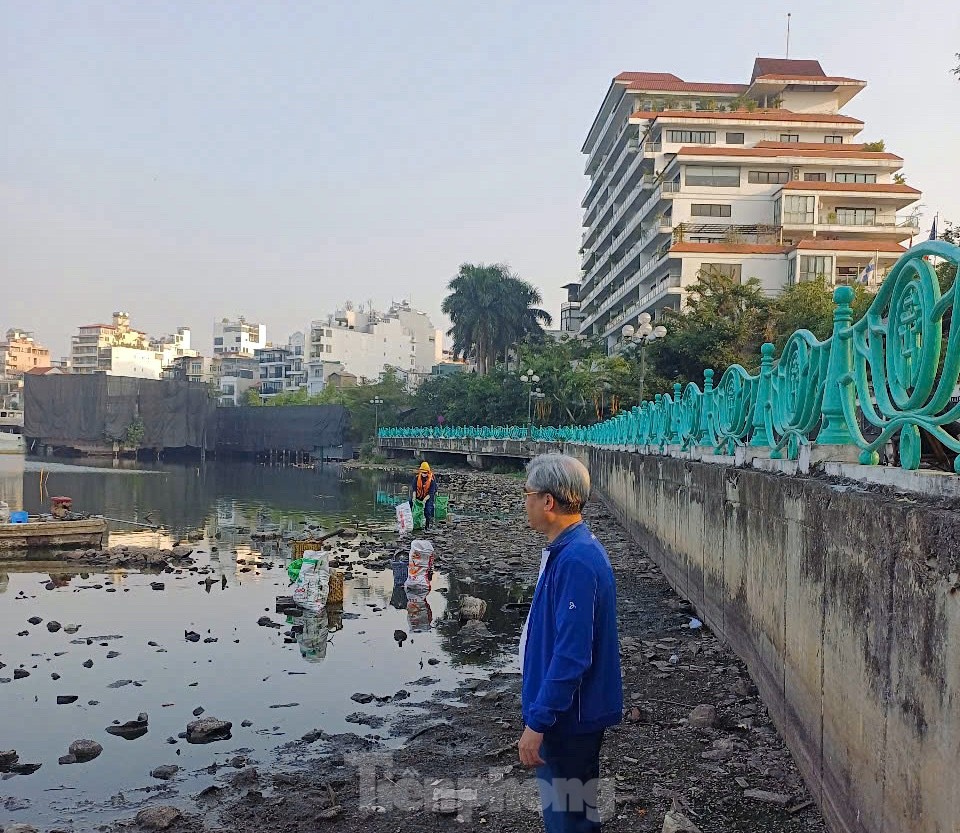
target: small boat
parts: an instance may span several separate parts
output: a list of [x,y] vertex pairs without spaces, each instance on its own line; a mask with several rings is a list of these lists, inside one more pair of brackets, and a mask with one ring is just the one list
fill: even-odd
[[0,551],[45,548],[97,547],[101,549],[107,530],[107,521],[102,517],[62,520],[53,519],[45,520],[32,515],[26,523],[0,523]]
[[0,454],[25,454],[25,444],[23,436],[23,411],[0,409]]

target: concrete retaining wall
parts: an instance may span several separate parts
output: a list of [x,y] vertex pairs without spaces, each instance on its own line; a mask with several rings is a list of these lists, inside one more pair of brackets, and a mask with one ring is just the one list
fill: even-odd
[[586,448],[567,448],[587,463],[596,487],[635,538],[659,564],[675,589],[695,605],[702,619],[744,659],[832,831],[859,833],[958,833],[960,823],[960,514],[927,501],[891,497],[814,477],[788,477],[749,469]]

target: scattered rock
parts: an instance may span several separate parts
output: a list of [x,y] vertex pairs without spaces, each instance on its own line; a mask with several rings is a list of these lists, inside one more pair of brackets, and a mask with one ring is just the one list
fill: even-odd
[[179,771],[181,767],[174,765],[164,765],[157,767],[150,772],[150,776],[156,779],[163,780],[171,780]]
[[220,720],[214,717],[205,717],[187,724],[186,739],[188,743],[201,744],[230,739],[232,726],[232,722]]
[[34,625],[39,625],[43,621],[41,617],[33,616],[27,620],[29,624]]
[[120,652],[110,650],[106,655],[106,658],[109,659],[115,658],[119,656],[120,656]]
[[22,679],[30,676],[30,672],[25,669],[21,668],[16,668],[13,672],[13,679]]
[[193,642],[199,642],[201,638],[200,634],[193,631],[186,631],[184,636],[185,640]]
[[146,830],[166,830],[183,817],[180,810],[171,806],[157,806],[145,808],[139,811],[134,819],[137,825]]
[[664,819],[661,833],[702,833],[700,829],[684,814],[675,809],[668,811]]
[[128,679],[118,680],[110,684],[106,687],[110,689],[115,689],[120,688],[133,683],[133,681]]
[[156,591],[160,591],[165,589],[165,582],[150,582],[150,588]]
[[54,633],[60,630],[62,627],[60,623],[52,620],[47,622],[46,627],[49,632]]
[[82,663],[83,667],[88,668],[92,668],[94,663],[93,663],[92,659],[89,659]]
[[68,751],[70,756],[76,760],[69,763],[83,763],[94,759],[102,753],[103,747],[95,741],[86,739],[79,739],[70,744]]
[[203,714],[205,710],[203,706],[198,706],[193,710],[192,714],[196,717],[198,717]]
[[15,763],[9,767],[8,771],[11,773],[21,775],[28,775],[32,774],[41,768],[42,764],[38,763]]
[[352,694],[350,699],[355,702],[362,704],[368,704],[374,700],[374,695],[367,693],[358,693],[360,692]]
[[5,772],[18,761],[18,753],[14,750],[9,750],[7,751],[0,751],[0,772]]
[[282,626],[281,624],[274,621],[267,616],[261,616],[257,621],[257,625],[262,627],[281,628]]
[[716,726],[717,722],[717,716],[716,707],[710,704],[698,704],[690,713],[687,718],[689,725],[698,728],[712,728]]
[[109,726],[104,730],[109,734],[129,740],[134,740],[145,735],[148,731],[148,717],[147,713],[140,713],[136,720],[128,721],[122,724]]
[[760,789],[746,789],[743,794],[744,798],[768,804],[773,804],[778,806],[785,807],[792,802],[792,797],[781,793],[777,793]]
[[78,700],[78,695],[58,695],[56,698],[56,704],[61,705],[72,704]]
[[[15,823],[17,824],[8,825],[3,828],[4,833],[38,833],[38,829],[31,825],[22,823]],[[23,809],[21,808],[5,808],[8,809]]]

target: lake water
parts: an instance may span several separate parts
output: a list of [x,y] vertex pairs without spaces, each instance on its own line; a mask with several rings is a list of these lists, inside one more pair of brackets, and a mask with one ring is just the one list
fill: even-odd
[[[109,543],[164,547],[193,532],[199,568],[211,567],[212,584],[194,572],[155,574],[74,569],[59,562],[0,563],[0,679],[11,679],[0,685],[0,750],[16,749],[21,763],[43,764],[36,773],[0,779],[0,822],[25,822],[79,830],[129,815],[167,784],[148,777],[154,767],[172,763],[184,768],[174,785],[180,795],[194,794],[217,778],[206,768],[242,752],[264,767],[282,756],[282,745],[313,729],[381,736],[387,744],[402,742],[385,727],[376,729],[345,720],[356,711],[389,719],[418,713],[418,705],[469,677],[516,664],[497,638],[478,652],[465,651],[455,638],[456,624],[446,618],[447,600],[459,595],[458,576],[438,571],[425,602],[395,586],[392,571],[359,570],[346,582],[343,612],[306,618],[303,634],[285,637],[294,621],[275,614],[275,597],[290,594],[285,567],[290,555],[275,543],[257,545],[250,533],[271,524],[300,532],[305,522],[331,529],[353,520],[390,525],[394,512],[382,499],[401,488],[394,475],[383,472],[299,469],[219,462],[196,466],[76,465],[0,456],[0,499],[33,512],[46,509],[51,494],[72,496],[74,509],[124,520],[163,524],[160,533],[112,521]],[[234,722],[231,740],[200,746],[177,739],[199,706],[206,715]],[[494,634],[516,635],[520,622],[500,610],[509,593],[505,587],[475,582],[469,591],[488,600],[488,625]],[[89,764],[57,765],[72,740],[95,739],[105,751]],[[134,741],[106,733],[113,721],[134,720],[141,711],[149,715],[149,732]],[[410,699],[382,705],[360,705],[349,698],[356,691],[390,696],[404,688]],[[49,620],[82,626],[76,634],[46,631]],[[279,629],[256,625],[265,614],[284,626]],[[76,703],[56,706],[57,695],[77,695]],[[393,639],[395,629],[409,633],[402,645]],[[201,634],[201,642],[186,641],[186,630]],[[257,569],[254,564],[265,559],[275,569]],[[149,587],[158,578],[166,585],[161,592]],[[31,676],[12,680],[18,666]],[[44,621],[35,627],[27,622],[35,615]]]

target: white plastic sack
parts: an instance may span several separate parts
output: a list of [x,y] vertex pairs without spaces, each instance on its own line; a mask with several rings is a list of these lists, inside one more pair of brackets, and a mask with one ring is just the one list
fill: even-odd
[[329,578],[330,572],[328,555],[324,552],[309,550],[304,553],[302,566],[298,578],[293,587],[292,597],[295,603],[306,610],[318,612],[324,609],[329,591]]
[[408,576],[404,586],[408,588],[417,588],[430,589],[430,576],[433,566],[434,552],[433,543],[427,540],[416,539],[411,542],[408,563]]
[[412,531],[413,527],[413,516],[411,507],[409,502],[404,502],[396,505],[396,515],[399,534],[402,536]]

